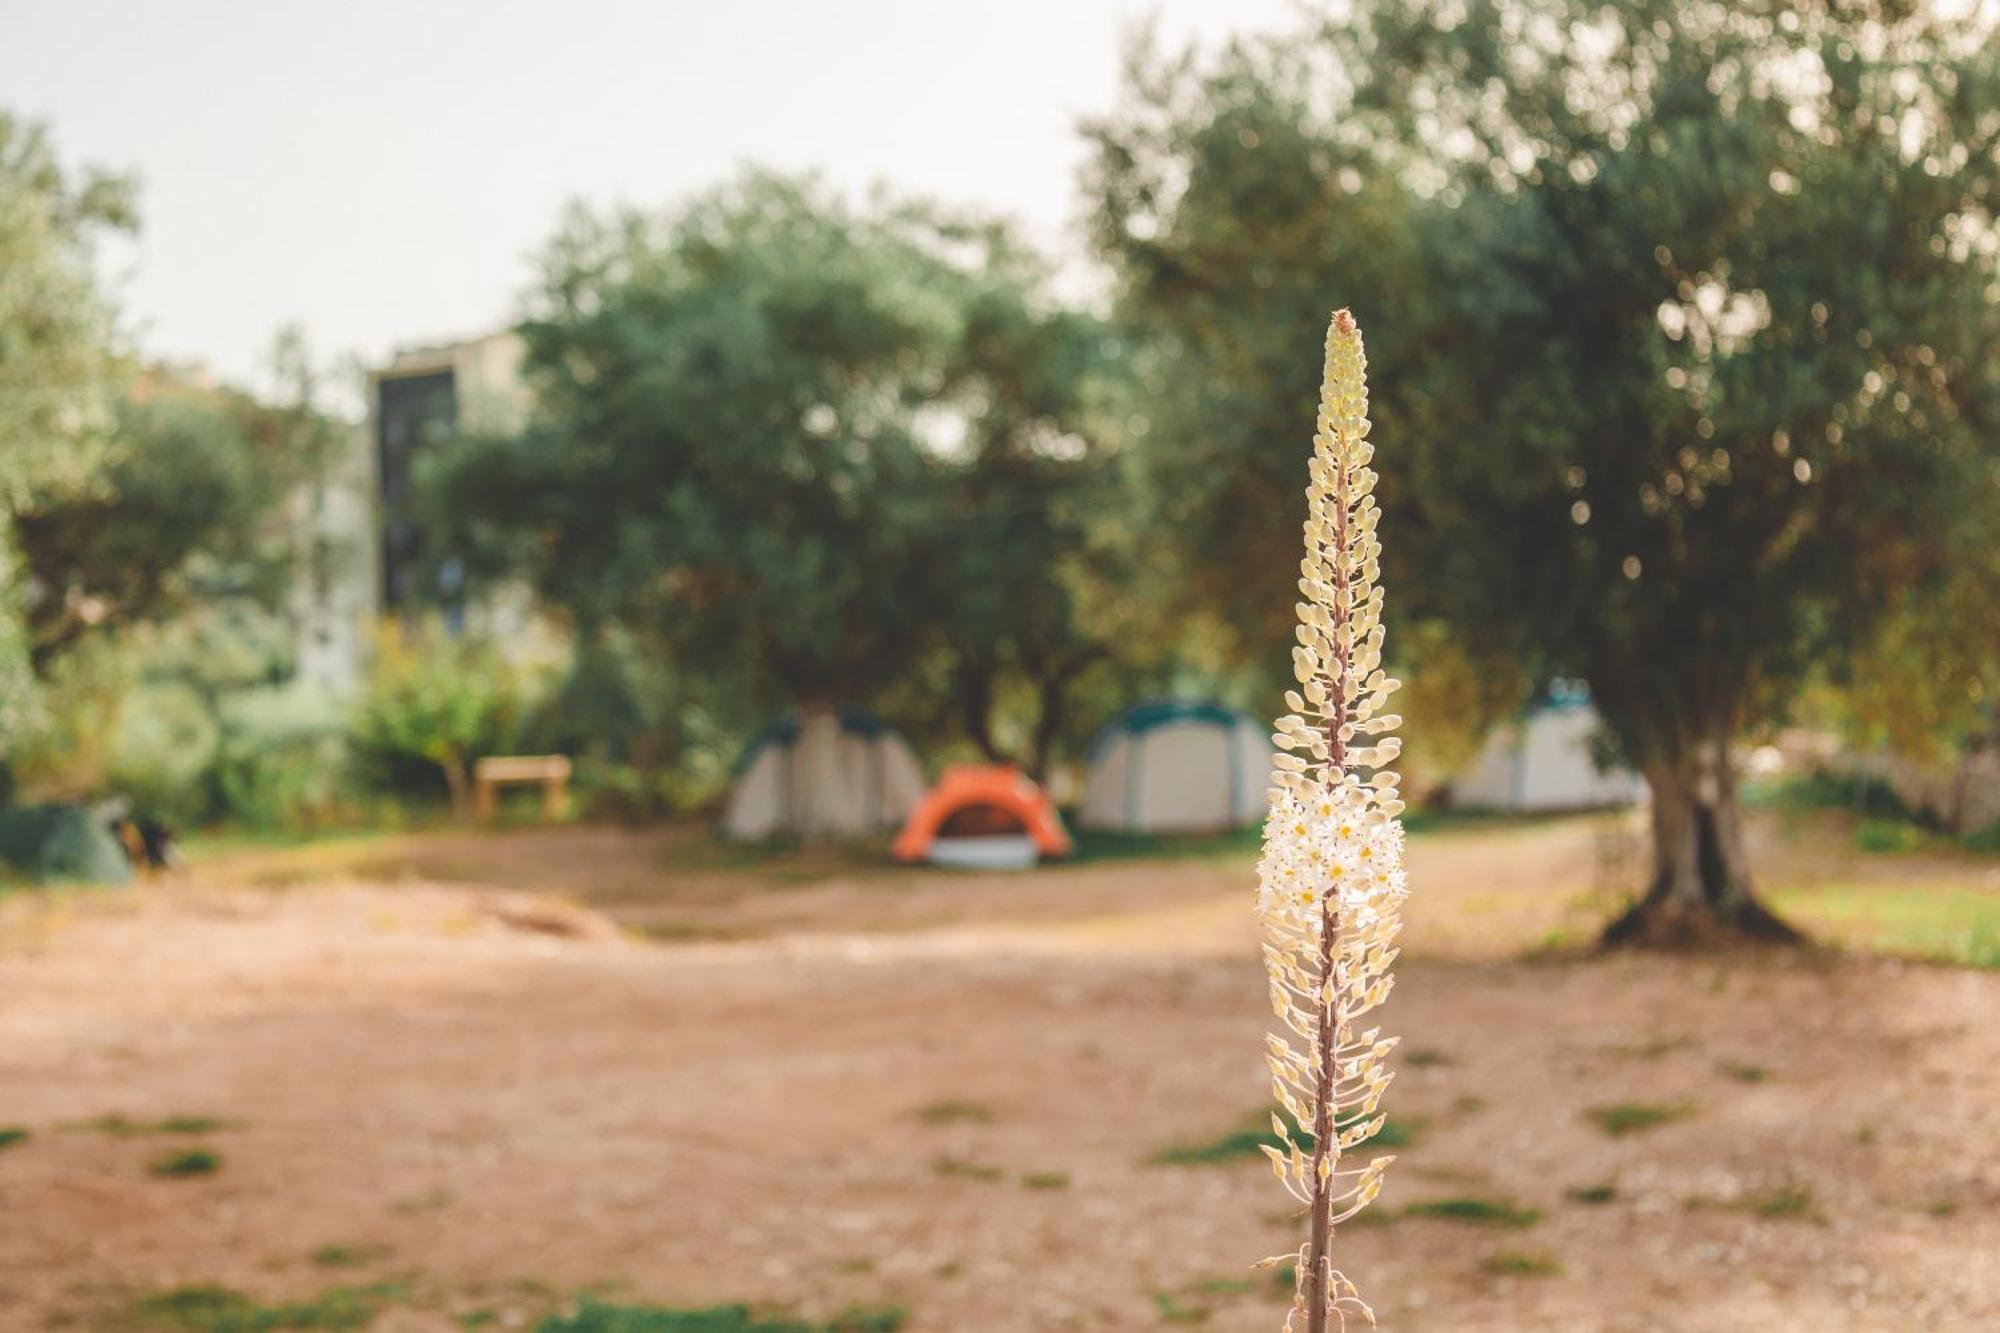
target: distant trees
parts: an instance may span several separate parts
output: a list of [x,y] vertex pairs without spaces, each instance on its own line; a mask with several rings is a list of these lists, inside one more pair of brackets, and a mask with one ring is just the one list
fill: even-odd
[[31,660],[43,672],[87,635],[166,618],[202,603],[237,596],[274,606],[286,591],[294,543],[283,516],[290,490],[322,463],[334,427],[305,404],[276,408],[237,392],[178,382],[157,372],[130,385],[115,405],[99,464],[88,484],[72,492],[27,501],[14,515],[15,535],[31,589],[25,605]]
[[[113,643],[124,631],[230,605],[270,610],[283,600],[295,544],[284,509],[293,488],[324,464],[337,426],[314,405],[305,358],[296,334],[279,340],[279,370],[288,387],[282,401],[269,402],[163,370],[141,368],[118,345],[112,304],[93,276],[93,247],[100,235],[134,225],[133,191],[118,177],[64,170],[45,131],[0,111],[0,468],[0,770],[23,748],[87,750],[72,733],[83,722],[34,706],[87,645]],[[122,685],[102,663],[90,666],[87,692],[100,701]]]
[[99,448],[109,433],[114,362],[110,349],[111,312],[90,268],[93,241],[103,232],[132,225],[131,190],[126,182],[101,173],[65,171],[43,127],[0,111],[0,283],[0,746],[9,742],[30,720],[34,692],[25,619],[27,601],[33,591],[15,550],[14,516],[29,508],[72,496],[91,482]]
[[[1406,0],[1315,24],[1309,40],[1234,46],[1210,66],[1140,56],[1127,111],[1096,129],[1100,243],[1125,279],[1124,301],[1173,337],[1200,418],[1270,421],[1218,459],[1196,501],[1217,524],[1266,486],[1248,439],[1273,437],[1279,417],[1306,418],[1304,388],[1256,369],[1297,335],[1262,290],[1295,281],[1355,306],[1376,330],[1385,508],[1404,508],[1412,601],[1497,657],[1587,679],[1609,728],[1654,789],[1655,878],[1612,938],[1702,939],[1718,933],[1787,934],[1754,897],[1736,804],[1730,739],[1783,706],[1814,659],[1868,642],[1885,612],[1944,573],[1958,516],[1996,503],[1995,149],[2000,140],[2000,53],[1983,22],[1828,5],[1759,7],[1540,0],[1453,6]],[[1202,549],[1248,554],[1211,526],[1188,525]]]
[[[894,199],[852,209],[812,183],[752,173],[666,216],[574,214],[550,247],[522,329],[538,410],[519,436],[463,438],[434,458],[424,482],[439,520],[462,526],[451,542],[483,572],[525,574],[547,604],[565,609],[586,642],[610,628],[647,637],[683,672],[814,712],[870,700],[925,672],[944,678],[937,710],[984,751],[1044,763],[1068,687],[1106,652],[1076,614],[1074,585],[1089,575],[1091,511],[1111,481],[1092,427],[1093,384],[1105,363],[1108,334],[1093,321],[1051,307],[1038,263],[1001,226]],[[998,699],[1018,683],[1034,696],[1027,736],[1004,739],[994,724]]]

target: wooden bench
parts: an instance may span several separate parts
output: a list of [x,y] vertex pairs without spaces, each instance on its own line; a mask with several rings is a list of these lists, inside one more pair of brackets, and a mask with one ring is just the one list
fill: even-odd
[[572,764],[569,758],[559,755],[536,756],[492,756],[479,759],[474,764],[474,813],[479,822],[489,822],[496,813],[498,790],[502,785],[536,783],[542,785],[544,816],[550,819],[559,818],[564,809],[567,783],[572,773]]

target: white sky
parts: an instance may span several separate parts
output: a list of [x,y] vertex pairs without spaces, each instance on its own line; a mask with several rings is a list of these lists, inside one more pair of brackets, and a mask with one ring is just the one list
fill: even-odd
[[786,169],[816,167],[847,188],[877,181],[1017,214],[1045,244],[1074,246],[1077,116],[1114,104],[1122,33],[1149,12],[1173,40],[1270,25],[1285,13],[1284,0],[577,0],[559,4],[509,0],[173,0],[0,0],[0,106],[51,123],[63,158],[134,172],[141,181],[142,236],[106,252],[132,330],[150,355],[206,361],[224,379],[259,381],[275,330],[299,322],[318,355],[381,359],[397,346],[477,333],[505,322],[566,200],[670,204],[751,160]]

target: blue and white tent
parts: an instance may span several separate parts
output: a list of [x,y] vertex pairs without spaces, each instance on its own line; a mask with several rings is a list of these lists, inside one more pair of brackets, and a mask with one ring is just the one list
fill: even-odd
[[747,747],[738,764],[722,822],[723,834],[732,839],[755,840],[773,837],[863,837],[899,828],[925,789],[924,772],[914,752],[902,736],[876,717],[856,709],[808,717],[790,714],[773,723]]
[[1273,749],[1268,727],[1247,715],[1211,702],[1167,699],[1149,702],[1128,710],[1099,731],[1088,751],[1088,768],[1078,822],[1082,828],[1143,833],[1219,831],[1257,823],[1265,813]]
[[1582,685],[1558,681],[1516,720],[1493,729],[1473,762],[1449,783],[1449,803],[1453,808],[1535,812],[1594,809],[1632,805],[1644,797],[1644,781],[1625,767],[1599,768],[1592,741],[1602,723]]

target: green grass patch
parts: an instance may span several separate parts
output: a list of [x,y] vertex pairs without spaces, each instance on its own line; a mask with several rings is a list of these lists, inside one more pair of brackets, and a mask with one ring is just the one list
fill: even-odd
[[917,1108],[912,1114],[919,1120],[927,1124],[940,1125],[963,1123],[986,1124],[992,1123],[996,1118],[993,1108],[978,1103],[958,1101],[940,1101]]
[[1549,1255],[1518,1252],[1503,1252],[1486,1257],[1480,1264],[1480,1270],[1486,1274],[1499,1276],[1543,1277],[1558,1276],[1564,1271],[1562,1265]]
[[1724,1075],[1738,1082],[1754,1085],[1768,1082],[1772,1076],[1770,1071],[1764,1067],[1753,1064],[1729,1062],[1724,1062],[1718,1067]]
[[1410,1068],[1426,1068],[1447,1066],[1453,1063],[1450,1057],[1444,1052],[1431,1048],[1417,1048],[1408,1052],[1403,1058],[1403,1063]]
[[71,1127],[119,1137],[133,1137],[167,1134],[181,1134],[196,1135],[216,1132],[232,1127],[230,1122],[218,1117],[202,1115],[178,1115],[150,1121],[133,1120],[121,1114],[109,1114],[78,1123]]
[[187,1149],[167,1153],[153,1160],[148,1167],[150,1174],[171,1178],[182,1178],[209,1175],[218,1171],[222,1164],[221,1155],[206,1149]]
[[0,1151],[15,1147],[26,1141],[30,1136],[29,1130],[19,1127],[0,1127]]
[[1693,1038],[1685,1036],[1674,1036],[1657,1038],[1642,1042],[1613,1044],[1605,1048],[1607,1053],[1626,1058],[1646,1060],[1658,1059],[1666,1055],[1692,1047],[1695,1043]]
[[1694,1114],[1695,1108],[1692,1103],[1683,1102],[1668,1104],[1640,1103],[1621,1103],[1589,1108],[1584,1114],[1586,1118],[1611,1137],[1621,1137],[1648,1130],[1686,1118]]
[[109,1315],[101,1325],[108,1333],[288,1333],[339,1333],[366,1328],[382,1310],[408,1295],[405,1283],[384,1283],[365,1286],[340,1286],[303,1300],[266,1303],[227,1288],[209,1285],[186,1286],[143,1296]]
[[1802,1182],[1790,1181],[1772,1193],[1746,1199],[1743,1205],[1747,1210],[1762,1218],[1777,1220],[1812,1220],[1818,1217],[1810,1187]]
[[934,1175],[944,1178],[993,1183],[1004,1179],[1006,1173],[1003,1168],[951,1157],[940,1157],[931,1164]]
[[1194,1325],[1205,1324],[1211,1316],[1211,1310],[1203,1305],[1183,1303],[1175,1294],[1168,1292],[1155,1292],[1153,1298],[1156,1310],[1162,1322],[1177,1325]]
[[1530,1207],[1522,1207],[1509,1201],[1467,1196],[1424,1201],[1412,1204],[1403,1210],[1405,1217],[1444,1220],[1496,1228],[1523,1228],[1535,1225],[1543,1218],[1540,1211]]
[[1023,1174],[1019,1180],[1023,1187],[1032,1190],[1057,1190],[1070,1188],[1071,1180],[1069,1173],[1062,1171],[1049,1171]]
[[693,1309],[607,1303],[588,1299],[571,1311],[548,1316],[537,1326],[536,1333],[897,1333],[908,1319],[902,1308],[850,1309],[823,1323],[759,1313],[744,1304]]
[[1599,1206],[1611,1203],[1617,1198],[1616,1186],[1609,1184],[1597,1184],[1572,1188],[1565,1195],[1573,1201],[1590,1206]]
[[1789,919],[1841,945],[1884,954],[1983,968],[2000,968],[2000,894],[1967,884],[1837,882],[1808,887],[1794,886],[1777,889],[1771,896],[1774,908]]
[[389,1257],[394,1252],[391,1246],[377,1244],[360,1244],[356,1245],[330,1244],[315,1250],[310,1257],[313,1263],[323,1267],[336,1268],[360,1267],[379,1262]]
[[[1282,1148],[1281,1139],[1270,1129],[1268,1112],[1258,1112],[1242,1127],[1209,1141],[1171,1146],[1156,1153],[1148,1159],[1148,1164],[1191,1166],[1222,1165],[1248,1159],[1263,1160],[1263,1146]],[[1414,1141],[1420,1122],[1387,1117],[1377,1133],[1349,1150],[1349,1154],[1407,1147]],[[1302,1151],[1312,1152],[1313,1141],[1310,1135],[1301,1135],[1297,1141]],[[1343,1128],[1354,1124],[1357,1120],[1342,1121]]]
[[1914,822],[1895,818],[1870,818],[1856,824],[1852,834],[1855,847],[1861,852],[1875,854],[1893,854],[1919,851],[1934,847],[1941,841],[1937,836]]

